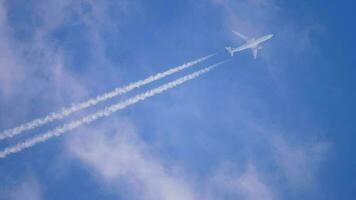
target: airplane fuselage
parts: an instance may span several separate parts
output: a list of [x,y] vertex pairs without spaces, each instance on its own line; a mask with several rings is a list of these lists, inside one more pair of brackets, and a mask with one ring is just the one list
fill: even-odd
[[254,48],[258,48],[258,45],[272,38],[274,36],[271,34],[267,35],[256,39],[254,38],[253,38],[247,42],[243,45],[234,49],[234,51],[240,51],[251,48],[251,49]]
[[261,43],[266,41],[272,38],[274,36],[271,34],[264,36],[257,39],[253,39],[253,42],[252,42],[255,47],[257,46]]

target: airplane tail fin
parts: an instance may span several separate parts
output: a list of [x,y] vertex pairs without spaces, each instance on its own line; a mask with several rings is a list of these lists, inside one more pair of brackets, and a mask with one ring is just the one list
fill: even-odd
[[234,54],[233,48],[231,47],[225,47],[225,48],[229,53],[232,57]]

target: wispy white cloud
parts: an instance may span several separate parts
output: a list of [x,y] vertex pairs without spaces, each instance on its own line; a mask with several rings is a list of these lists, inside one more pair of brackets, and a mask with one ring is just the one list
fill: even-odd
[[[11,27],[13,22],[8,19],[9,8],[7,3],[1,2],[0,7],[0,72],[0,93],[2,106],[0,116],[4,119],[0,123],[2,129],[13,127],[17,123],[28,121],[29,113],[44,113],[58,109],[73,102],[78,102],[82,101],[84,97],[88,98],[89,94],[94,94],[93,90],[104,83],[93,83],[92,78],[105,74],[106,79],[105,82],[109,82],[114,79],[116,83],[120,82],[120,77],[118,74],[108,73],[113,67],[110,60],[106,55],[105,44],[103,40],[104,36],[97,33],[108,29],[117,30],[118,23],[112,23],[112,19],[107,16],[106,11],[110,5],[104,2],[80,1],[66,0],[61,2],[53,1],[46,1],[34,2],[31,8],[36,18],[36,23],[25,25],[30,27],[31,34],[26,35],[27,40],[19,40],[16,37],[16,27]],[[86,69],[97,69],[99,65],[101,69],[105,66],[106,72],[94,70],[82,76],[80,76],[71,70],[73,68],[72,63],[73,55],[58,42],[52,35],[67,25],[84,24],[85,30],[83,37],[86,43],[90,43],[88,50],[92,52],[88,66],[85,66]],[[33,101],[40,102],[41,106],[37,107],[30,106]],[[123,8],[123,12],[128,9],[122,0]],[[120,8],[116,12],[121,13]],[[92,88],[90,93],[88,88]]]
[[[301,131],[297,129],[284,128],[281,126],[272,126],[265,124],[254,122],[251,120],[246,120],[244,124],[248,125],[253,142],[249,145],[252,153],[256,147],[256,144],[260,144],[265,151],[263,155],[258,155],[262,152],[257,151],[249,156],[258,164],[257,167],[267,168],[273,165],[273,169],[270,176],[274,176],[271,187],[281,192],[295,193],[302,193],[307,194],[311,192],[319,192],[320,180],[319,173],[324,161],[328,158],[328,155],[333,144],[327,140],[315,139],[317,137],[313,131],[307,130],[302,130],[306,132],[298,135],[310,135],[312,138],[301,138],[295,137],[295,131]],[[262,160],[260,156],[264,157]]]
[[32,176],[28,176],[21,180],[17,186],[12,188],[8,188],[3,191],[0,191],[0,199],[17,200],[21,200],[25,199],[32,200],[41,200],[43,199],[42,190],[39,184],[36,179]]
[[242,167],[234,165],[230,163],[223,163],[214,173],[209,181],[210,183],[210,189],[210,199],[233,199],[256,200],[272,200],[277,199],[277,195],[274,192],[275,188],[266,182],[253,164],[247,164],[241,171],[240,168]]
[[72,137],[68,142],[68,150],[70,155],[88,165],[91,173],[100,179],[99,183],[104,181],[109,187],[113,187],[120,191],[115,185],[119,185],[120,182],[125,185],[131,188],[132,192],[127,198],[133,197],[141,199],[150,199],[174,200],[183,199],[190,200],[195,199],[194,192],[190,186],[189,182],[184,179],[184,175],[175,172],[173,166],[164,166],[161,161],[150,153],[149,149],[141,139],[137,136],[136,131],[132,124],[126,120],[114,120],[115,123],[105,123],[93,129],[83,129],[82,133]]
[[[84,85],[68,71],[64,60],[67,55],[63,53],[62,49],[56,45],[49,37],[54,29],[62,25],[63,21],[62,16],[66,16],[66,13],[58,13],[58,15],[50,17],[37,10],[37,4],[33,4],[34,11],[39,18],[37,26],[27,25],[33,34],[28,34],[26,40],[18,40],[15,33],[19,30],[12,26],[12,22],[8,17],[9,8],[7,3],[1,0],[0,9],[0,24],[1,28],[0,33],[0,49],[1,53],[0,66],[1,71],[0,76],[0,91],[2,106],[0,115],[6,115],[1,122],[2,128],[7,127],[12,123],[22,121],[28,117],[28,113],[33,112],[34,108],[28,105],[35,99],[38,102],[47,102],[38,109],[45,110],[51,107],[56,107],[59,102],[66,102],[67,99],[76,100],[88,93]],[[51,11],[47,10],[48,13],[54,13],[65,10],[60,4],[55,4],[59,7],[48,7]],[[48,3],[51,1],[44,1]]]
[[16,54],[14,51],[14,47],[11,43],[11,37],[8,36],[11,35],[11,29],[7,22],[7,16],[8,14],[6,9],[2,3],[0,5],[0,95],[6,96],[11,95],[15,91],[16,93],[16,88],[20,86],[26,74],[21,69],[20,63],[17,59]]
[[276,160],[277,165],[281,169],[287,180],[291,189],[303,190],[307,190],[314,189],[318,184],[318,170],[324,160],[325,160],[330,147],[330,143],[326,142],[319,142],[307,144],[303,144],[287,141],[279,136],[275,136],[277,137],[273,137],[272,142],[274,157]]

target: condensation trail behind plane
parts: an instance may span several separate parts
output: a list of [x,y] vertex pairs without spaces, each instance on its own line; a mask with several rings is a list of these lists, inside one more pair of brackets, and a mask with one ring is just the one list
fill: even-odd
[[188,81],[196,78],[210,71],[226,61],[223,61],[187,75],[162,85],[153,89],[137,95],[125,101],[115,104],[104,109],[94,113],[95,114],[88,115],[78,120],[76,120],[37,136],[31,138],[4,149],[5,150],[0,151],[0,158],[4,158],[11,154],[13,154],[34,146],[35,145],[46,141],[53,137],[57,137],[69,131],[79,127],[84,124],[88,124],[100,118],[106,117],[116,112],[145,99],[156,95],[180,85]]
[[30,130],[35,128],[46,124],[55,120],[61,119],[73,113],[95,105],[103,101],[107,100],[116,96],[121,95],[140,87],[180,71],[202,62],[215,55],[214,53],[210,55],[206,56],[179,66],[160,73],[158,73],[147,78],[130,84],[119,88],[117,88],[112,91],[88,100],[84,102],[77,104],[72,105],[71,107],[65,108],[58,112],[54,112],[42,118],[38,118],[32,121],[25,123],[14,128],[3,131],[0,135],[0,140],[3,140],[7,138],[11,138],[25,131]]

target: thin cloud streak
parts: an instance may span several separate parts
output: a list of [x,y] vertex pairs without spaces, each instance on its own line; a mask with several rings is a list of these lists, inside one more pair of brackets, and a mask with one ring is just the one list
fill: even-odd
[[174,68],[172,68],[166,71],[158,73],[147,78],[143,80],[140,80],[122,87],[113,90],[104,94],[88,100],[84,102],[77,104],[73,104],[71,107],[65,108],[58,112],[54,112],[44,117],[35,119],[35,120],[22,124],[14,128],[3,131],[0,135],[0,140],[3,140],[7,138],[11,138],[24,132],[42,126],[55,120],[61,119],[72,114],[73,113],[95,105],[101,102],[129,92],[133,90],[173,74],[193,66],[206,60],[217,54],[212,54],[189,62]]
[[223,61],[202,69],[162,85],[153,89],[137,95],[124,101],[118,103],[96,112],[94,114],[88,115],[82,118],[63,125],[38,136],[33,137],[24,141],[25,142],[20,142],[12,146],[6,148],[0,152],[0,158],[4,158],[10,155],[21,151],[25,149],[30,148],[39,143],[45,142],[51,138],[60,136],[65,133],[76,128],[80,127],[81,125],[88,124],[100,118],[106,117],[117,111],[124,109],[129,106],[133,105],[148,98],[156,95],[168,90],[176,87],[188,81],[196,78],[212,70],[227,61]]

